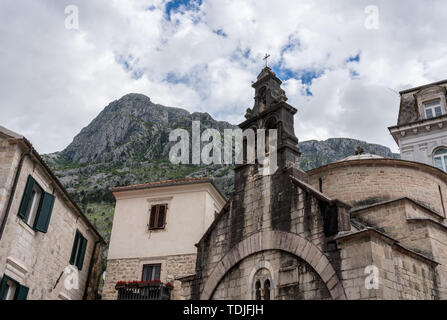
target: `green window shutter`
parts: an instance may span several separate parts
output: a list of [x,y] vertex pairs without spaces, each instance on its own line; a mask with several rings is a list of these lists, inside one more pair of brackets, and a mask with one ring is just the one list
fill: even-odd
[[7,282],[9,279],[10,278],[5,275],[4,275],[0,283],[0,300],[2,299],[5,293]]
[[71,255],[70,260],[70,264],[73,265],[75,264],[76,255],[77,245],[78,247],[78,242],[80,238],[80,232],[77,230],[76,232],[74,241]]
[[44,193],[40,202],[36,220],[35,225],[35,229],[38,231],[45,233],[47,232],[55,200],[55,197],[51,194],[44,192]]
[[27,296],[28,294],[29,288],[21,285],[18,288],[18,289],[15,296],[15,300],[27,300]]
[[81,243],[78,255],[77,263],[76,264],[78,268],[78,270],[82,270],[85,254],[87,246],[87,239],[85,238],[81,235]]
[[29,175],[28,178],[24,193],[22,199],[20,206],[18,215],[23,219],[25,219],[26,213],[26,211],[28,207],[29,202],[31,199],[31,195],[34,187],[35,181],[32,177],[33,176]]

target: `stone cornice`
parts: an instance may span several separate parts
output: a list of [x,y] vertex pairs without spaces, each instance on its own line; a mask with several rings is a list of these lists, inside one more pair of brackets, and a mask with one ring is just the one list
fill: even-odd
[[403,197],[391,200],[377,203],[366,206],[354,208],[351,211],[351,213],[356,213],[368,210],[374,208],[391,204],[401,201],[407,201],[413,204],[414,204],[425,211],[432,216],[439,220],[443,221],[445,218],[437,212],[421,203],[415,200],[408,197]]
[[265,117],[269,114],[274,112],[281,108],[285,108],[290,110],[293,115],[297,112],[297,109],[293,107],[289,104],[286,102],[282,101],[260,113],[250,118],[243,122],[238,125],[241,128],[247,127],[252,123],[260,119]]
[[447,83],[447,79],[445,80],[443,80],[432,83],[417,87],[404,90],[403,90],[398,93],[403,94],[410,93],[412,92],[421,90],[429,87]]
[[391,134],[396,142],[397,144],[400,137],[398,136],[404,137],[408,135],[412,135],[417,134],[421,132],[428,132],[434,130],[438,130],[444,128],[447,124],[447,115],[443,115],[441,116],[429,119],[424,119],[420,120],[410,123],[402,125],[392,126],[388,128]]
[[307,171],[308,176],[312,176],[327,171],[337,168],[357,166],[377,166],[375,167],[386,166],[394,167],[409,168],[419,170],[429,173],[441,179],[447,179],[447,174],[441,170],[429,165],[422,163],[404,160],[396,159],[385,159],[374,159],[352,160],[336,162],[329,164]]
[[310,185],[292,176],[288,176],[294,184],[310,193],[318,199],[326,202],[330,204],[334,204],[340,207],[344,207],[350,209],[351,207],[350,205],[338,199],[332,199],[330,198],[326,195],[320,192],[314,188]]
[[363,237],[374,237],[383,241],[388,244],[394,249],[404,254],[412,257],[418,260],[422,261],[435,267],[440,264],[438,262],[426,256],[402,246],[398,241],[388,235],[377,230],[372,228],[367,229],[356,232],[351,233],[343,234],[337,237],[336,238],[337,243],[345,242]]

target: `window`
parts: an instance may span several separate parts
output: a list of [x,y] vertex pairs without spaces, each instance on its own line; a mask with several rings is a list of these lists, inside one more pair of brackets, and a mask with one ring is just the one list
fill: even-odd
[[440,99],[435,101],[424,103],[425,117],[428,119],[441,116],[442,115],[442,111]]
[[257,271],[256,272],[253,278],[253,289],[252,297],[256,300],[271,300],[272,298],[271,285],[271,280],[270,271],[265,268],[262,268]]
[[273,137],[272,142],[273,143],[270,143],[270,130],[278,130],[278,121],[273,117],[268,120],[265,127],[265,136],[266,134],[265,143],[265,153],[268,154],[269,154],[271,145],[269,144],[272,144],[272,147],[276,147],[278,137]]
[[161,266],[160,264],[155,264],[151,265],[145,265],[143,266],[142,281],[147,281],[160,280]]
[[25,218],[25,222],[30,226],[34,226],[35,219],[40,201],[42,194],[42,189],[36,184],[35,184],[31,193],[30,201],[29,201],[27,209]]
[[447,149],[446,149],[442,148],[444,149],[438,149],[434,154],[434,166],[439,169],[445,171],[443,172],[447,172]]
[[14,300],[15,294],[18,286],[16,282],[12,280],[8,279],[6,279],[6,284],[4,292],[2,298],[2,300]]
[[54,204],[55,198],[53,195],[45,192],[43,190],[31,176],[29,176],[27,182],[20,206],[18,215],[20,216],[25,223],[35,230],[45,233],[47,232]]
[[443,197],[442,190],[440,185],[438,185],[439,192],[440,196],[440,199],[442,206],[444,218],[446,215],[444,203]]
[[77,270],[82,270],[83,266],[84,259],[87,246],[87,239],[83,236],[79,230],[77,230],[76,233],[70,259],[70,264],[75,266],[79,269]]
[[268,278],[266,281],[265,279],[264,286],[264,300],[270,300],[270,281]]
[[4,275],[1,282],[0,283],[0,300],[26,300],[29,289],[25,286],[21,285],[16,281],[9,277],[5,275]]
[[255,300],[261,300],[261,283],[258,279],[258,281],[256,281],[255,286]]
[[150,218],[149,225],[149,229],[161,229],[165,228],[166,220],[167,204],[160,204],[156,205],[153,205],[151,208]]
[[255,164],[256,162],[256,134],[257,130],[256,127],[252,127],[243,131],[243,163],[246,164]]

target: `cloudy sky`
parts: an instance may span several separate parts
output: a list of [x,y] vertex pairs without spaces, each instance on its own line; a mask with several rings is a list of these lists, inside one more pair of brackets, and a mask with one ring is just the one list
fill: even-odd
[[[447,4],[445,0],[368,1],[356,0],[325,1],[307,0],[195,0],[168,1],[158,0],[46,0],[0,0],[0,124],[27,136],[41,153],[60,151],[109,103],[130,92],[145,93],[156,103],[209,113],[216,119],[237,123],[243,120],[245,110],[253,105],[253,90],[250,85],[263,66],[263,55],[268,52],[271,56],[269,63],[282,81],[290,102],[299,110],[295,120],[297,135],[301,141],[334,137],[351,137],[385,145],[398,151],[386,127],[396,124],[399,99],[399,90],[447,78],[447,48],[445,37]],[[80,28],[76,28],[76,12]]]

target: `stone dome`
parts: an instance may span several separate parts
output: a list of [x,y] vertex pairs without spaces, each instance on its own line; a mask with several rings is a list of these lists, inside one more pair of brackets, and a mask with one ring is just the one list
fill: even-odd
[[372,154],[366,153],[368,154],[364,154],[352,155],[338,161],[337,162],[351,161],[356,160],[360,160],[379,159],[384,159],[384,157],[378,155]]

